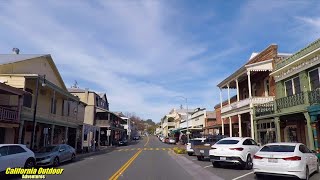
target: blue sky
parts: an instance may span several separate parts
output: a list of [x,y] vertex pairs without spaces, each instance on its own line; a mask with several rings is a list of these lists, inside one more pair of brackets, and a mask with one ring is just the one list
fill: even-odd
[[175,96],[184,96],[188,98],[190,108],[205,107],[210,110],[219,102],[219,92],[216,85],[248,60],[252,52],[259,52],[272,43],[278,44],[280,52],[291,53],[302,48],[319,37],[320,33],[320,4],[316,1],[225,1],[158,1],[154,0],[138,1],[114,1],[110,0],[92,1],[32,1],[12,1],[0,2],[0,53],[11,53],[12,47],[18,47],[21,53],[30,54],[51,54],[67,86],[77,80],[80,87],[107,93],[111,110],[127,112],[134,112],[144,118],[150,118],[157,121],[173,107],[178,107],[184,100]]

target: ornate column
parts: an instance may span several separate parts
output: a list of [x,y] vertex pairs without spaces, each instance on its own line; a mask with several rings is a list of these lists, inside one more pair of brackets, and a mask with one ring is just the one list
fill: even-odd
[[250,120],[251,134],[251,138],[254,139],[254,124],[253,117],[253,113],[254,112],[250,111]]
[[228,92],[228,103],[230,106],[230,92],[229,83],[227,84]]
[[274,120],[275,125],[276,129],[276,138],[277,142],[281,142],[281,138],[280,125],[280,118],[279,117],[275,117]]
[[249,94],[249,98],[252,98],[251,85],[250,72],[250,71],[247,72],[248,80],[248,86]]
[[239,89],[238,78],[236,78],[236,82],[237,96],[237,101],[241,100],[240,99]]
[[229,131],[230,137],[234,136],[232,134],[232,120],[230,116],[229,119]]
[[239,137],[242,137],[242,125],[241,118],[241,114],[238,114],[238,118],[239,130]]
[[305,118],[307,121],[307,130],[308,136],[309,148],[312,150],[316,149],[315,148],[313,135],[312,130],[311,123],[311,119],[308,112],[305,112],[304,114]]

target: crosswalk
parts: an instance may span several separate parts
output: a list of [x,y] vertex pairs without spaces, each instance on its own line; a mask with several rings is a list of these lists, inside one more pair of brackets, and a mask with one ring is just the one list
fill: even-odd
[[136,151],[140,150],[147,151],[168,151],[174,149],[172,148],[126,148],[122,149],[118,149],[117,151],[123,151],[121,152],[132,151]]

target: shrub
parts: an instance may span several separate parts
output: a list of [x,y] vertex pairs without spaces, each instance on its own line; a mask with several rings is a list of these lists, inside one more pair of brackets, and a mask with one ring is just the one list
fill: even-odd
[[187,153],[186,150],[187,149],[181,148],[176,147],[174,148],[173,149],[176,154],[186,154]]

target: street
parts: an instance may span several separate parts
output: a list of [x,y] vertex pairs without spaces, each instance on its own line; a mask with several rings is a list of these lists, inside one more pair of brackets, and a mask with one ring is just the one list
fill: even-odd
[[[109,180],[118,179],[128,180],[131,179],[161,180],[170,179],[193,179],[232,180],[251,180],[256,179],[255,176],[251,170],[242,170],[236,169],[232,166],[220,168],[213,168],[209,160],[202,161],[198,161],[195,156],[181,155],[175,154],[172,150],[175,145],[171,145],[160,142],[156,136],[149,136],[137,141],[133,141],[130,145],[115,148],[111,151],[104,153],[83,158],[79,158],[74,162],[61,164],[61,168],[65,168],[62,175],[47,175],[45,179],[52,180],[61,180],[70,179],[85,180],[89,179],[96,180],[111,179]],[[310,180],[316,180],[320,179],[320,174],[315,174],[311,176]],[[271,176],[263,178],[265,179],[282,180],[287,178],[269,177]],[[16,179],[21,179],[16,176],[10,178],[11,180]]]

